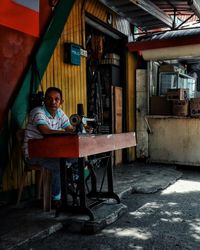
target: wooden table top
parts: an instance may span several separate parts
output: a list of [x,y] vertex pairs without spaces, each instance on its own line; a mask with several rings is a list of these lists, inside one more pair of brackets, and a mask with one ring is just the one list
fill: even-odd
[[136,146],[136,140],[134,132],[126,132],[128,133],[110,134],[98,134],[96,135],[92,134],[70,135],[57,134],[55,135],[49,135],[42,139],[35,139],[29,140],[28,146],[29,150],[29,154],[30,158],[36,157],[49,158],[65,158],[69,157],[73,158],[84,157],[100,153],[112,151],[129,147]]

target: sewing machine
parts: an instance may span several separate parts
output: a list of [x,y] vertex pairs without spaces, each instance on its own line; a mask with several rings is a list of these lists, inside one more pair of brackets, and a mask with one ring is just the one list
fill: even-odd
[[90,134],[91,129],[92,130],[94,131],[92,133],[96,134],[97,133],[97,129],[99,124],[98,123],[97,117],[95,114],[93,118],[89,118],[83,115],[75,114],[74,114],[70,116],[70,122],[75,128],[76,126],[76,133],[79,134],[83,134],[87,133],[88,130]]

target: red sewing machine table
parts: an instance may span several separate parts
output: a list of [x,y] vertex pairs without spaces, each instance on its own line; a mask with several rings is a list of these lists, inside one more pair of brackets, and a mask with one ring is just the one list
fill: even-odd
[[[73,135],[67,134],[63,134],[49,135],[42,139],[34,139],[29,141],[29,154],[30,158],[60,158],[61,166],[61,194],[63,205],[63,209],[66,211],[70,211],[76,213],[88,214],[93,221],[94,216],[90,208],[86,203],[85,186],[84,170],[85,166],[85,157],[93,155],[112,151],[129,147],[136,146],[135,132],[126,132],[128,133],[112,134],[102,134],[98,135],[88,134]],[[80,174],[80,205],[72,206],[68,205],[66,192],[67,192],[65,176],[66,167],[65,166],[65,158],[78,158],[78,163]],[[113,188],[113,173],[112,164],[109,164],[107,171],[108,188],[108,192],[97,192],[95,187],[96,183],[92,185],[93,187],[90,197],[113,198],[117,200],[120,204],[120,198],[114,193]]]

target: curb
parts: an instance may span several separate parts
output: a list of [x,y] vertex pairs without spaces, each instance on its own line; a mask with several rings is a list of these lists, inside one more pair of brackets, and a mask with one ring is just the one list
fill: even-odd
[[[23,247],[27,244],[29,244],[40,240],[46,238],[52,234],[55,233],[63,228],[69,232],[75,233],[80,232],[78,233],[89,234],[94,234],[100,231],[107,226],[111,224],[120,218],[123,214],[127,212],[127,206],[126,206],[122,203],[118,204],[110,203],[110,200],[103,203],[102,203],[104,207],[108,207],[112,205],[113,207],[112,211],[108,214],[101,218],[97,218],[93,221],[89,221],[87,216],[81,216],[69,215],[69,217],[63,216],[66,218],[60,219],[63,221],[56,222],[52,225],[47,228],[35,233],[28,238],[16,243],[11,246],[7,248],[4,249],[6,250],[16,250],[23,246]],[[128,189],[123,191],[118,194],[121,200],[122,197],[123,198],[129,194],[131,194],[132,189],[128,187]]]

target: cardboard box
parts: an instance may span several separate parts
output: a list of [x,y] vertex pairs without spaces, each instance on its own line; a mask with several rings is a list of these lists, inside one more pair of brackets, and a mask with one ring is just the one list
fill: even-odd
[[100,64],[108,64],[115,65],[119,66],[120,64],[120,60],[112,58],[108,58],[100,60]]
[[151,97],[150,98],[150,114],[153,115],[172,115],[172,102],[168,101],[167,100],[165,96],[153,96]]
[[176,100],[172,102],[173,104],[173,106],[172,111],[173,115],[178,116],[188,116],[189,111],[188,113],[189,102],[186,100]]
[[190,101],[190,116],[193,117],[200,117],[200,98],[192,98]]
[[177,72],[178,71],[178,67],[174,65],[170,64],[164,64],[160,66],[159,71],[162,72]]
[[120,60],[120,56],[118,54],[112,53],[108,53],[105,55],[105,59],[113,59]]
[[186,89],[181,88],[177,89],[168,89],[167,94],[167,99],[168,101],[179,100],[186,100],[188,99],[189,89]]

